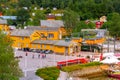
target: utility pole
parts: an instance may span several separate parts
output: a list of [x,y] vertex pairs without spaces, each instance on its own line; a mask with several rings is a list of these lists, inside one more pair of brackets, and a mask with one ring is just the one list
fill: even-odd
[[116,36],[114,36],[114,54],[115,52],[115,46],[116,40]]
[[109,54],[109,30],[108,33],[108,46],[107,51]]

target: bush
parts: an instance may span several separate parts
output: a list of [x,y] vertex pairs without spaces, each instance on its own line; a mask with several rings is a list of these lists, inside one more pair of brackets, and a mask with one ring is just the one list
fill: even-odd
[[60,73],[60,70],[56,67],[48,67],[40,69],[39,68],[36,72],[36,76],[37,75],[44,79],[45,80],[57,80],[58,77]]
[[62,70],[66,72],[70,72],[76,70],[80,70],[81,69],[79,65],[80,64],[75,64],[77,65],[72,65],[63,67]]
[[82,64],[78,64],[67,66],[65,66],[61,69],[66,72],[71,72],[77,70],[79,70],[86,67],[93,66],[97,66],[102,64],[103,63],[96,62],[92,62],[90,63]]

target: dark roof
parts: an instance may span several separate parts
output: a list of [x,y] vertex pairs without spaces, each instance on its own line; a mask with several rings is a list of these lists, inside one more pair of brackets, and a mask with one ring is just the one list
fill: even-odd
[[13,36],[27,36],[25,37],[29,36],[28,37],[32,34],[34,30],[21,29],[16,29],[12,31],[10,35]]
[[63,27],[64,25],[63,21],[61,20],[42,20],[40,21],[41,23],[40,22],[41,26],[54,27]]
[[38,26],[29,26],[25,29],[32,30],[39,30],[44,31],[42,30],[49,31],[56,31],[60,28],[56,27],[50,27],[40,26],[42,27]]

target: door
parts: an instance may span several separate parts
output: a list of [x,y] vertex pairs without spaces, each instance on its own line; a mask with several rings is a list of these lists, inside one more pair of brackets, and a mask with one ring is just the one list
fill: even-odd
[[65,55],[68,55],[68,47],[65,47]]

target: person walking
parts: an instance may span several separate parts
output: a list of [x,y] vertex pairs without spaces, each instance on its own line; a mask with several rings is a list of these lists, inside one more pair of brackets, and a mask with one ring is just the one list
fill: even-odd
[[34,54],[32,54],[32,58],[34,59]]
[[44,54],[44,58],[46,58],[46,54]]
[[42,52],[42,59],[44,59],[44,54]]
[[28,53],[26,51],[26,56],[28,56]]
[[38,54],[38,58],[40,58],[40,54]]

